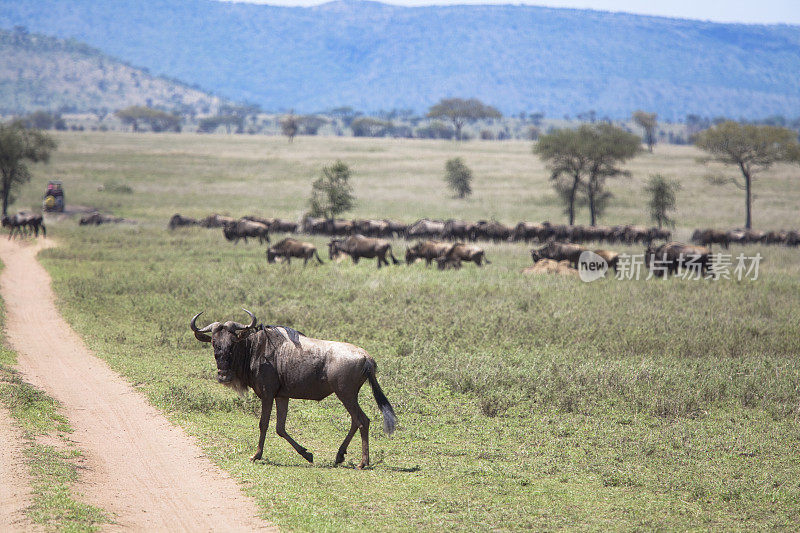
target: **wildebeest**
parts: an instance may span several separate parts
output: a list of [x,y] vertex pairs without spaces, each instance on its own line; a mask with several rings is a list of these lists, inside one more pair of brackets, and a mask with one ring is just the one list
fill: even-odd
[[391,234],[388,223],[384,220],[362,219],[353,220],[353,232],[370,237],[389,237]]
[[313,235],[318,234],[324,234],[326,231],[326,219],[322,218],[312,217],[308,216],[303,219],[302,224],[302,232]]
[[510,238],[512,229],[494,220],[488,222],[483,220],[478,222],[472,227],[471,238],[473,240],[483,239],[486,240],[492,240],[495,242],[505,241]]
[[121,217],[115,217],[112,215],[103,214],[96,211],[95,212],[88,214],[82,216],[79,221],[79,225],[98,225],[112,223],[118,223],[125,222],[125,219]]
[[486,259],[484,250],[476,245],[461,243],[456,243],[445,253],[445,257],[449,259],[458,259],[460,263],[464,261],[475,263],[479,268],[484,264],[482,263],[490,264],[490,260]]
[[420,219],[408,227],[406,233],[406,238],[441,238],[445,227],[445,222],[437,220],[424,219]]
[[474,224],[465,221],[449,219],[451,220],[446,221],[442,234],[442,238],[453,240],[466,240],[471,238],[474,227]]
[[534,240],[534,239],[542,242],[546,241],[552,234],[552,230],[544,224],[537,223],[519,222],[512,232],[511,237],[513,241],[518,242],[523,241],[528,243]]
[[453,244],[444,242],[429,240],[417,242],[413,247],[406,247],[406,263],[410,264],[421,258],[426,260],[426,266],[430,266],[431,262],[437,258],[446,254],[453,246]]
[[672,274],[677,273],[679,269],[686,269],[693,270],[700,274],[705,274],[711,266],[711,252],[707,247],[688,245],[680,242],[672,241],[656,247],[648,246],[645,255],[645,264],[653,273],[659,273],[665,278]]
[[603,258],[606,262],[609,268],[610,268],[617,272],[617,268],[619,259],[619,253],[613,251],[600,249],[592,251],[597,255]]
[[387,225],[387,229],[390,235],[398,238],[405,235],[407,230],[409,226],[404,223],[388,219],[384,219]]
[[228,223],[223,226],[223,234],[227,240],[232,241],[236,244],[240,239],[244,239],[247,244],[247,238],[258,238],[260,243],[265,242],[270,243],[269,234],[269,228],[265,224],[248,220],[242,219],[232,223]]
[[303,458],[313,463],[313,454],[299,444],[286,432],[285,423],[290,399],[305,399],[319,401],[334,393],[351,416],[351,426],[335,457],[335,464],[342,464],[349,444],[356,431],[360,429],[362,440],[362,457],[358,468],[369,466],[369,451],[368,432],[370,420],[359,406],[358,395],[361,386],[368,380],[383,418],[383,430],[390,435],[394,432],[396,421],[394,410],[377,382],[375,361],[364,349],[347,343],[310,338],[288,327],[257,325],[257,318],[245,309],[252,323],[245,325],[231,321],[221,323],[216,321],[200,329],[196,324],[199,313],[192,318],[190,327],[198,341],[211,343],[216,361],[218,382],[241,392],[251,388],[262,401],[258,447],[251,460],[261,459],[273,401],[276,408],[276,433],[290,443]]
[[2,226],[10,228],[9,239],[11,239],[15,234],[27,236],[31,231],[38,238],[40,228],[46,238],[46,228],[41,214],[31,213],[22,211],[10,216],[4,215],[2,218]]
[[330,219],[326,220],[325,227],[326,228],[325,233],[334,236],[347,236],[353,234],[353,221],[344,219]]
[[538,275],[547,274],[556,274],[566,276],[579,277],[579,271],[571,266],[568,260],[555,261],[555,260],[544,258],[539,260],[533,265],[527,267],[521,272],[524,274],[534,274]]
[[394,264],[400,263],[394,256],[392,252],[390,243],[386,240],[367,237],[360,235],[352,235],[344,239],[333,239],[328,243],[330,260],[336,259],[340,253],[344,253],[350,256],[353,262],[357,264],[360,258],[377,258],[377,267],[380,268],[384,264],[389,265],[386,255],[388,254]]
[[730,239],[727,233],[723,231],[711,229],[696,229],[693,233],[691,239],[692,242],[703,246],[714,244],[720,244],[725,249],[729,248]]
[[305,267],[310,259],[315,257],[320,264],[324,264],[317,252],[316,246],[311,243],[299,241],[291,238],[285,238],[274,245],[270,246],[266,252],[267,259],[269,263],[274,263],[277,257],[284,257],[289,265],[292,257],[303,258]]
[[572,243],[549,242],[543,247],[539,249],[535,249],[531,250],[531,257],[535,263],[542,259],[551,259],[557,261],[567,260],[577,269],[579,260],[581,253],[588,250],[580,245]]
[[173,230],[178,227],[189,226],[194,225],[198,225],[199,222],[195,219],[190,217],[183,216],[177,213],[170,218],[168,225],[168,229]]
[[199,225],[203,227],[210,228],[223,227],[227,224],[236,222],[236,219],[232,218],[233,217],[217,214],[216,213],[206,217],[199,222]]

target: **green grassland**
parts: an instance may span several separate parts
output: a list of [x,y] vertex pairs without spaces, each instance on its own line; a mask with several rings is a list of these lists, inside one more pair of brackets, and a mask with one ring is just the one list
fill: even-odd
[[[411,222],[418,217],[564,221],[545,167],[531,154],[530,143],[412,141],[340,138],[299,138],[291,145],[282,138],[230,136],[62,134],[50,165],[38,167],[16,206],[35,206],[48,178],[64,179],[69,204],[91,205],[137,221],[135,225],[79,228],[74,220],[50,220],[48,230],[61,246],[41,253],[66,317],[95,352],[131,381],[158,407],[199,439],[206,451],[257,499],[264,516],[287,529],[314,531],[421,529],[735,529],[800,527],[800,324],[800,250],[772,247],[733,247],[731,252],[764,255],[757,281],[609,280],[588,284],[572,279],[524,276],[519,271],[530,263],[529,246],[506,243],[485,245],[491,266],[443,272],[417,265],[376,269],[373,261],[330,263],[321,266],[267,265],[263,246],[227,243],[219,230],[191,228],[168,232],[165,224],[174,212],[200,217],[215,211],[299,218],[320,167],[340,158],[351,166],[358,205],[351,216],[395,218]],[[379,413],[368,390],[362,390],[361,404],[372,419],[372,470],[355,471],[359,443],[352,443],[345,467],[333,468],[334,455],[350,424],[339,401],[291,402],[287,430],[316,456],[310,466],[271,430],[262,462],[250,463],[257,437],[256,398],[238,396],[216,383],[212,352],[192,336],[187,321],[201,310],[206,320],[245,319],[240,307],[247,307],[266,323],[290,325],[313,337],[343,340],[365,347],[379,363],[378,379],[398,414],[399,429],[391,439],[380,432]],[[733,187],[712,187],[702,176],[727,170],[697,163],[694,148],[660,146],[627,165],[634,175],[610,184],[614,197],[602,223],[647,223],[643,183],[655,171],[681,181],[677,235],[685,240],[694,226],[734,227],[743,221],[743,194]],[[798,169],[780,165],[757,180],[754,221],[760,229],[800,228]],[[444,187],[444,162],[460,155],[476,175],[472,198],[457,201]],[[404,241],[394,241],[395,255],[402,255]],[[308,238],[324,249],[325,237]],[[637,247],[614,247],[620,251],[641,252]]]

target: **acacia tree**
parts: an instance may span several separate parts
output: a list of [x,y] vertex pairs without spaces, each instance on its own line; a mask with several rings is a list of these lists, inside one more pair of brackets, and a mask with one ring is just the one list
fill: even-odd
[[565,205],[565,212],[568,216],[570,226],[575,222],[575,206],[578,189],[584,175],[588,173],[589,161],[586,153],[582,148],[586,134],[585,127],[583,126],[577,130],[567,129],[558,129],[550,133],[540,136],[538,142],[533,146],[533,150],[543,161],[547,163],[551,171],[551,179],[556,190]]
[[695,145],[710,155],[702,160],[703,162],[716,161],[730,165],[737,165],[742,174],[743,183],[733,178],[728,181],[745,191],[746,216],[745,229],[752,229],[752,181],[757,173],[768,169],[777,162],[800,162],[800,145],[797,140],[797,133],[788,129],[779,127],[742,124],[732,121],[725,121],[698,134]]
[[32,176],[25,161],[34,162],[47,162],[51,153],[57,146],[54,140],[47,134],[37,129],[29,129],[20,121],[14,121],[9,123],[0,123],[0,196],[2,200],[2,216],[7,215],[9,203],[13,203],[13,193],[18,186],[29,181]]
[[645,190],[649,194],[650,199],[648,204],[651,218],[660,228],[664,225],[668,225],[674,228],[675,222],[667,213],[676,209],[676,193],[681,187],[677,181],[670,180],[659,174],[654,174],[649,177]]
[[473,178],[472,171],[465,164],[461,158],[455,158],[447,161],[445,167],[446,171],[445,180],[450,188],[458,195],[461,200],[472,193],[471,184]]
[[143,106],[131,106],[119,110],[114,114],[126,125],[130,125],[133,131],[137,132],[142,123],[147,124],[153,132],[160,132],[169,130],[174,131],[180,131],[181,123],[181,118],[176,115],[159,110]]
[[540,137],[533,150],[549,166],[554,186],[562,200],[566,205],[565,211],[569,217],[569,224],[575,224],[575,203],[579,200],[578,193],[582,192],[590,209],[591,225],[595,225],[598,217],[603,211],[611,194],[605,190],[605,183],[608,178],[629,174],[617,166],[637,154],[641,146],[639,138],[607,123],[585,124],[576,129],[559,129]]
[[351,174],[350,167],[338,159],[331,167],[323,167],[321,176],[312,183],[312,194],[310,200],[310,215],[316,217],[323,217],[330,220],[334,219],[336,215],[350,210],[355,204],[355,200],[349,180]]
[[640,138],[608,123],[602,123],[597,125],[587,126],[590,131],[585,137],[583,148],[587,153],[589,164],[589,170],[588,177],[582,185],[590,209],[591,225],[595,227],[597,219],[604,211],[612,194],[605,190],[606,179],[621,176],[630,176],[630,172],[619,168],[620,164],[634,157],[640,150]]
[[656,142],[655,137],[655,133],[657,126],[657,113],[648,113],[642,110],[638,110],[633,113],[633,119],[637,125],[639,125],[645,131],[644,140],[648,147],[649,152],[653,152],[653,147]]
[[456,140],[461,140],[461,132],[464,125],[469,122],[473,122],[477,120],[499,118],[503,117],[500,111],[493,107],[485,104],[477,99],[447,98],[432,106],[427,114],[428,118],[447,120],[453,124],[455,131],[455,136]]

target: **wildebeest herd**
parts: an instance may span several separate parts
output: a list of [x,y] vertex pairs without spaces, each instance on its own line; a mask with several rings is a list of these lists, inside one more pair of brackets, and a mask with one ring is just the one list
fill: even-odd
[[[542,262],[539,268],[528,268],[523,272],[576,274],[581,254],[589,250],[603,259],[611,270],[616,271],[620,254],[612,250],[587,248],[582,245],[589,242],[645,246],[646,266],[651,267],[657,262],[659,274],[675,273],[684,268],[707,272],[712,262],[711,245],[719,245],[726,249],[733,243],[741,245],[755,243],[797,246],[800,242],[800,231],[711,230],[695,230],[691,240],[697,246],[671,241],[671,232],[665,229],[632,225],[592,226],[521,222],[512,227],[493,220],[476,222],[424,219],[408,224],[387,219],[330,219],[307,217],[298,224],[283,219],[249,216],[239,219],[217,214],[198,220],[175,214],[168,223],[170,229],[190,225],[222,228],[225,238],[236,243],[239,239],[256,238],[269,244],[269,232],[302,233],[313,235],[326,235],[332,237],[328,245],[330,259],[336,259],[345,253],[356,263],[362,258],[376,258],[378,267],[399,263],[387,238],[419,239],[413,244],[406,247],[405,264],[423,261],[429,266],[435,262],[440,270],[461,268],[463,262],[473,262],[479,267],[490,263],[483,249],[475,241],[541,243],[542,247],[530,250],[534,263]],[[314,257],[322,263],[314,244],[287,237],[267,250],[267,259],[271,263],[281,258],[288,263],[293,258],[303,259],[305,264]]]

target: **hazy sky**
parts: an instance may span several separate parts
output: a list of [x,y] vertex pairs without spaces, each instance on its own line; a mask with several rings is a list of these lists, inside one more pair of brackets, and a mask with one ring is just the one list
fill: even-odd
[[[516,1],[487,0],[380,0],[386,3],[400,5],[487,4],[525,4],[558,7],[584,8],[608,11],[617,11],[673,17],[720,21],[724,22],[800,24],[800,0],[572,0]],[[325,0],[236,0],[277,5],[309,6],[325,3]]]

